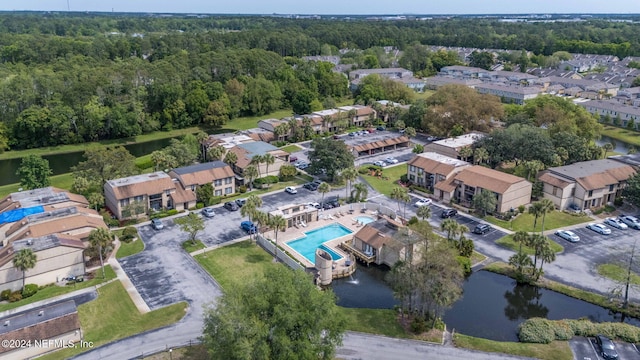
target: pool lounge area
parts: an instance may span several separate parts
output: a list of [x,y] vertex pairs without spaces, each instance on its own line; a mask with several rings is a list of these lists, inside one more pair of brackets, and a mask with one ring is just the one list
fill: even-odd
[[[306,223],[306,227],[292,227],[278,233],[278,245],[307,268],[315,268],[315,252],[318,247],[330,254],[333,260],[333,278],[338,278],[350,275],[355,269],[355,260],[353,256],[338,247],[344,242],[352,239],[353,235],[366,224],[374,221],[377,217],[377,210],[363,208],[362,211],[350,211],[351,206],[343,206],[320,214],[318,222]],[[265,234],[267,238],[274,239],[273,232],[269,231]]]

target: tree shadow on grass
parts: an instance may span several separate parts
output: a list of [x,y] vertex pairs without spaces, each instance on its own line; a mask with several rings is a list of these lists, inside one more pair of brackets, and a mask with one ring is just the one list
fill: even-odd
[[245,256],[245,261],[248,263],[259,263],[267,261],[267,258],[262,254],[253,254]]

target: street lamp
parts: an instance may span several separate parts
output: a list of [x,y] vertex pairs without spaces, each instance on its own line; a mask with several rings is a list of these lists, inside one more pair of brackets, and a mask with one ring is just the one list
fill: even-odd
[[170,360],[172,360],[172,349],[170,348],[169,350]]

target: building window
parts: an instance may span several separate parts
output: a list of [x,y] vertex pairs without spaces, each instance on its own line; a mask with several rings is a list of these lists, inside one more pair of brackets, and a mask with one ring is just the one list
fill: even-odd
[[609,190],[610,192],[614,190],[614,184],[613,184],[609,186]]
[[222,181],[221,179],[217,179],[214,181],[214,185],[217,186],[218,186],[222,185]]
[[409,166],[409,171],[414,172],[416,171],[416,167],[412,165]]
[[196,185],[191,185],[191,191],[195,191],[196,189]]
[[593,190],[590,190],[588,193],[588,197],[592,197],[593,195]]
[[225,184],[231,184],[232,182],[232,178],[230,177],[226,178],[225,179]]
[[415,176],[412,174],[409,175],[409,180],[411,181],[415,181]]
[[221,196],[222,194],[222,190],[218,189],[216,190],[215,191],[215,196]]
[[170,190],[165,190],[165,195],[169,196],[170,194]]
[[558,196],[559,188],[554,186],[553,188],[553,192],[552,192],[554,196]]
[[226,189],[225,187],[225,194],[230,194],[232,193],[232,189],[231,187],[227,187]]
[[127,198],[128,199],[124,199],[120,200],[120,206],[123,207],[129,205],[129,199]]

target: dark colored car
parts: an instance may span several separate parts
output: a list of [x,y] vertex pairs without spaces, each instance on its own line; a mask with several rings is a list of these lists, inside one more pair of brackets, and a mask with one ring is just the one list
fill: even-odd
[[295,156],[290,156],[289,160],[291,164],[292,163],[296,163],[294,162],[298,161],[298,158]]
[[312,183],[318,186],[324,182],[318,179],[316,179],[312,181]]
[[246,203],[246,199],[238,199],[234,201],[238,207],[243,207]]
[[443,211],[441,215],[441,218],[450,218],[456,215],[457,215],[457,210],[453,209],[447,209]]
[[601,356],[605,359],[618,359],[618,354],[615,348],[615,345],[612,340],[602,335],[598,335],[595,337],[595,341],[599,348],[601,352]]
[[332,209],[333,207],[330,203],[326,203],[326,201],[322,206],[322,208],[326,210],[328,209]]
[[493,228],[487,224],[480,224],[476,225],[473,231],[473,233],[483,235],[489,232]]
[[339,202],[339,198],[334,196],[335,197],[330,197],[326,199],[325,198],[325,203],[327,203],[331,205],[332,207],[336,208],[340,206]]
[[385,127],[381,126],[379,126],[375,129],[379,131],[384,131],[385,129]]
[[307,183],[303,185],[304,188],[309,190],[312,191],[316,191],[318,187],[319,186],[314,183]]
[[224,204],[224,208],[230,211],[237,211],[239,209],[238,205],[234,202],[227,202]]
[[245,231],[250,234],[253,234],[257,232],[257,229],[255,225],[250,221],[245,221],[241,222],[241,228]]

